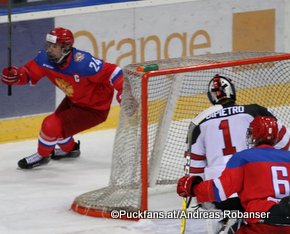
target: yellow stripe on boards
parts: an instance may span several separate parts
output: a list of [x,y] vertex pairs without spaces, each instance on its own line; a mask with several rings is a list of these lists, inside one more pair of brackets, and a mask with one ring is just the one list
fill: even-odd
[[[276,84],[267,86],[259,87],[245,88],[237,90],[237,104],[258,104],[269,108],[286,107],[290,107],[290,83],[286,83],[282,84]],[[193,118],[199,113],[210,106],[212,106],[208,99],[206,94],[197,94],[195,95],[179,97],[177,103],[173,112],[173,120],[176,121]],[[161,120],[160,118],[164,113],[168,99],[164,100],[155,100],[148,103],[148,120],[149,124],[154,124]]]
[[[0,120],[0,143],[19,141],[29,139],[36,139],[38,136],[42,121],[48,114],[39,115],[9,119],[4,119]],[[118,123],[120,107],[117,104],[116,106],[112,106],[108,117],[106,121],[98,126],[85,131],[84,132],[99,130],[103,130],[112,128],[116,128]]]
[[46,115],[36,115],[34,116],[22,117],[10,119],[4,119],[0,121],[0,143],[15,141],[18,141],[28,139],[36,138],[38,135],[40,128],[42,120],[44,119]]
[[[255,103],[269,108],[286,107],[290,107],[290,83],[283,84],[278,84],[261,87],[256,87],[240,89],[237,92],[237,104],[248,104]],[[21,117],[13,119],[6,119],[0,120],[0,143],[38,138],[38,135],[42,121],[46,115],[36,115],[38,116]],[[174,121],[179,121],[184,119],[193,118],[199,113],[211,105],[207,98],[206,94],[199,94],[190,96],[178,98],[176,106],[172,116]],[[149,101],[148,104],[148,124],[155,124],[159,122],[164,113],[168,99],[164,100],[158,99],[160,100]],[[112,128],[116,128],[119,118],[120,107],[118,105],[112,106],[107,120],[101,124],[84,132],[99,130],[103,130]],[[128,122],[129,125],[135,126],[136,117],[132,118],[132,122]]]

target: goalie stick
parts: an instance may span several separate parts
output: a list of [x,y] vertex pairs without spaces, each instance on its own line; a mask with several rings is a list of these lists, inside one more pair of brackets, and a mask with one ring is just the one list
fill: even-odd
[[[192,134],[196,126],[198,126],[200,123],[202,121],[208,116],[215,112],[220,110],[223,108],[222,105],[214,105],[205,110],[199,114],[191,121],[188,129],[187,138],[187,152],[186,157],[185,172],[185,176],[189,175],[191,156],[192,135]],[[188,198],[183,198],[182,205],[182,210],[185,214],[189,206],[191,199],[191,197]],[[180,234],[184,234],[185,233],[186,223],[186,218],[183,214],[181,221]]]

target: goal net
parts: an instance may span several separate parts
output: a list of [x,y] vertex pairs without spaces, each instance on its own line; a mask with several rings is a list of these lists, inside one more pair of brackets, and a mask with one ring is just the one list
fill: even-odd
[[[216,74],[231,78],[236,88],[238,104],[251,104],[255,103],[267,107],[287,126],[290,127],[290,54],[270,52],[231,52],[174,59],[164,59],[141,64],[128,65],[124,69],[124,84],[120,116],[114,143],[110,181],[108,186],[81,195],[76,198],[71,206],[73,210],[82,214],[99,217],[110,217],[111,210],[143,211],[148,209],[148,189],[162,189],[171,185],[175,186],[178,179],[184,175],[184,152],[186,148],[186,134],[190,121],[199,113],[211,105],[207,97],[207,87],[210,79]],[[157,64],[159,69],[155,71],[145,72],[136,71],[139,65],[145,66],[149,64]]]

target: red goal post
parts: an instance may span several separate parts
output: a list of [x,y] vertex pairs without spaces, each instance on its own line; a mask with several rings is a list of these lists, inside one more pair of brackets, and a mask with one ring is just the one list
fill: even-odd
[[[186,134],[189,123],[197,114],[211,105],[206,96],[208,82],[217,73],[232,79],[237,89],[237,104],[243,104],[256,103],[269,108],[285,124],[290,127],[289,115],[290,111],[290,54],[270,52],[231,52],[225,53],[203,55],[184,58],[158,60],[145,63],[128,65],[124,69],[125,78],[119,123],[115,137],[110,181],[109,186],[80,195],[73,201],[72,210],[85,215],[110,218],[111,210],[142,211],[148,210],[148,188],[161,188],[171,184],[175,186],[176,180],[183,175],[184,155]],[[145,66],[152,63],[157,64],[160,70],[145,72],[137,72],[137,66]]]

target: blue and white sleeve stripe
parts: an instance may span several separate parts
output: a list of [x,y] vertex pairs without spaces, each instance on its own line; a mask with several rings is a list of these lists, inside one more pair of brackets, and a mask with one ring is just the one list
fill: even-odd
[[224,191],[223,187],[220,180],[218,178],[213,180],[213,188],[214,194],[216,201],[223,201],[227,199],[227,198]]
[[116,80],[123,74],[123,72],[121,68],[117,66],[111,75],[109,79],[112,85],[113,85]]

